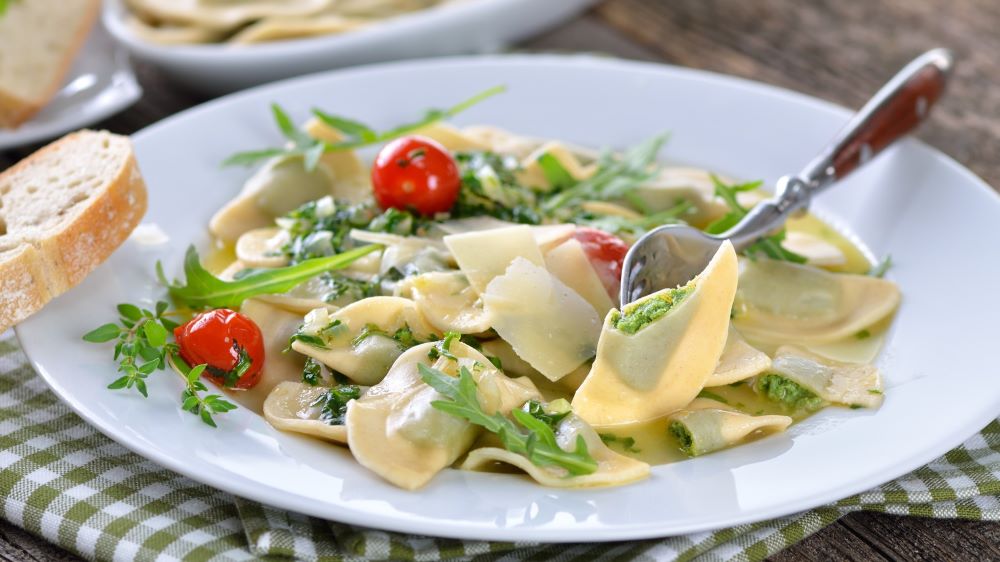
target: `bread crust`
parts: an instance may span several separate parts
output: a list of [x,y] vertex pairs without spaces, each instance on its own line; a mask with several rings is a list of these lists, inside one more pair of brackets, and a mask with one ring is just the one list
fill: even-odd
[[[47,232],[39,239],[17,238],[23,234],[12,232],[6,235],[15,239],[6,242],[8,248],[14,248],[5,255],[0,252],[0,285],[5,293],[0,299],[0,332],[42,308],[47,302],[78,284],[117,249],[128,237],[141,220],[147,208],[147,195],[145,185],[129,143],[125,156],[112,177],[105,178],[101,189],[94,194],[82,209],[56,228]],[[22,174],[27,175],[38,160],[45,158],[49,153],[70,150],[74,143],[112,141],[130,143],[125,137],[108,136],[90,131],[81,131],[66,136],[43,148],[0,174],[0,185],[15,180]]]
[[39,252],[28,243],[10,251],[0,259],[0,330],[5,330],[9,327],[23,320],[42,307],[53,298],[47,288],[43,263]]
[[29,120],[43,108],[54,96],[61,86],[67,74],[72,63],[81,49],[85,40],[94,26],[99,12],[100,0],[81,0],[87,2],[87,9],[81,25],[75,30],[69,47],[63,55],[59,66],[50,77],[50,83],[45,89],[41,99],[33,100],[23,99],[0,90],[0,127],[15,128]]

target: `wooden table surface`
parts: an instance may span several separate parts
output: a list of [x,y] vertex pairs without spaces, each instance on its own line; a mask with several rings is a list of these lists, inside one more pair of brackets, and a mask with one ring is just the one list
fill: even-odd
[[[919,136],[951,156],[995,186],[1000,185],[1000,34],[1000,3],[996,0],[814,0],[810,2],[787,0],[606,0],[588,13],[519,46],[527,50],[601,52],[629,58],[663,62],[731,74],[781,86],[856,108],[905,62],[929,47],[946,46],[955,50],[959,63],[951,89]],[[936,520],[857,512],[775,556],[773,560],[1000,560],[1000,523]],[[141,65],[137,70],[146,95],[138,104],[99,126],[127,134],[205,99],[176,89],[153,69]],[[75,556],[0,521],[0,560],[16,561],[77,560]],[[0,170],[22,156],[25,151],[0,152]]]

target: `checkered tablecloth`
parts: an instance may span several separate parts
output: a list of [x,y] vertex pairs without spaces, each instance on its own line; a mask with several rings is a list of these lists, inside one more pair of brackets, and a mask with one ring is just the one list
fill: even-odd
[[896,481],[829,506],[784,518],[717,531],[663,539],[617,543],[562,545],[517,544],[451,540],[396,534],[324,521],[251,502],[205,486],[159,467],[101,435],[63,405],[28,365],[10,331],[0,338],[0,494],[4,519],[90,560],[249,560],[270,556],[323,561],[360,560],[591,560],[602,554],[617,560],[759,560],[814,533],[852,510],[869,510],[931,517],[1000,520],[1000,420],[993,422],[980,433],[936,461]]

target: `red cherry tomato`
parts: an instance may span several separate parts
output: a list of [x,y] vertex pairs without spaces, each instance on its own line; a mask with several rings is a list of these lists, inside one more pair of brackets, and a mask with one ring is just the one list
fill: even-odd
[[[262,333],[257,325],[247,317],[230,309],[217,309],[198,314],[189,322],[176,328],[174,332],[181,357],[191,366],[206,364],[205,376],[219,385],[243,390],[251,388],[259,382],[265,356]],[[249,367],[240,375],[237,368],[242,359],[249,360]]]
[[432,139],[418,136],[410,136],[397,139],[384,146],[376,158],[371,174],[375,199],[383,209],[394,208],[415,211],[426,216],[449,211],[456,200],[461,186],[461,179],[457,165],[448,150]]
[[623,240],[607,232],[587,227],[577,227],[573,236],[581,245],[595,271],[613,300],[617,300],[620,288],[623,262],[629,247]]

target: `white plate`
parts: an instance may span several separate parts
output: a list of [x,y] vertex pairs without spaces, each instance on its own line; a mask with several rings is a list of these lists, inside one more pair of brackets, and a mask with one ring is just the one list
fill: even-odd
[[104,3],[103,21],[113,36],[137,58],[158,66],[178,81],[203,92],[220,94],[279,79],[335,68],[386,61],[447,55],[491,53],[537,33],[571,17],[597,1],[589,0],[465,0],[394,18],[364,29],[344,34],[244,46],[221,44],[193,45],[164,45],[148,42],[137,36],[126,23],[126,13],[121,0],[109,0]]
[[447,470],[418,493],[398,490],[358,466],[343,449],[273,430],[264,420],[242,409],[224,416],[217,431],[177,408],[181,382],[168,373],[152,377],[149,399],[102,388],[115,377],[108,347],[80,342],[81,333],[113,318],[116,302],[149,301],[160,293],[153,276],[153,262],[164,257],[167,272],[178,272],[185,245],[208,242],[204,227],[212,212],[238,190],[249,171],[219,168],[219,162],[233,151],[271,145],[278,141],[267,107],[277,99],[299,118],[316,105],[384,128],[502,82],[510,91],[468,111],[457,122],[494,124],[534,136],[559,138],[590,146],[628,146],[664,130],[672,131],[669,159],[771,182],[806,162],[846,121],[849,112],[830,104],[760,84],[685,69],[583,57],[495,57],[397,63],[307,77],[230,96],[172,117],[135,135],[137,154],[151,191],[149,220],[171,235],[170,248],[143,248],[130,241],[81,285],[17,328],[20,339],[35,367],[63,400],[108,436],[164,466],[221,489],[276,506],[349,523],[428,535],[501,540],[590,541],[662,536],[719,528],[798,512],[871,488],[933,460],[984,426],[1000,412],[1000,347],[995,342],[1000,266],[994,249],[1000,246],[1000,201],[983,182],[942,154],[914,140],[905,141],[820,198],[815,207],[867,240],[875,255],[893,254],[891,277],[901,285],[905,297],[879,365],[887,381],[886,402],[879,411],[828,409],[780,435],[705,457],[654,468],[648,480],[618,489],[562,490],[543,488],[524,478]]
[[102,120],[126,108],[141,97],[142,91],[136,80],[125,52],[116,45],[101,25],[96,25],[89,36],[67,75],[66,82],[47,106],[26,123],[15,129],[0,128],[0,150],[7,149],[47,140]]

